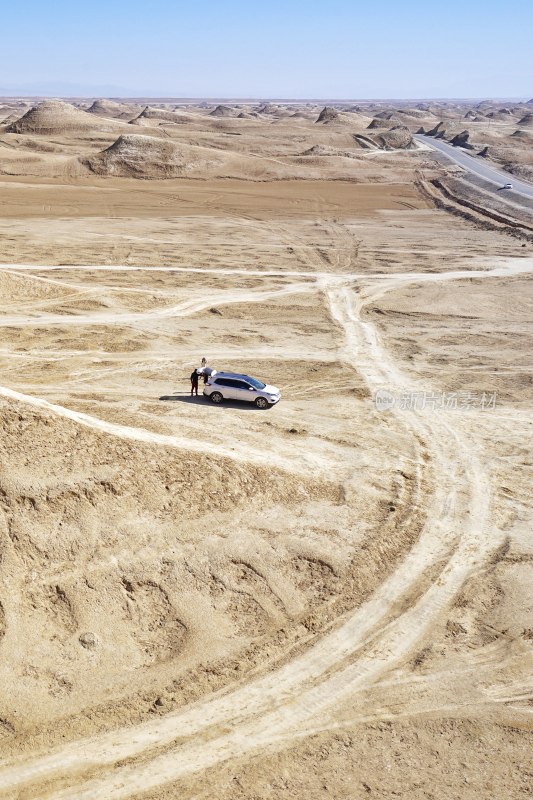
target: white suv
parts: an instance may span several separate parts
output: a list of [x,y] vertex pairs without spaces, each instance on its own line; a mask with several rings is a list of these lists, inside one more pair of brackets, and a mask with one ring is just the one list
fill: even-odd
[[247,375],[228,372],[217,372],[208,379],[203,391],[204,396],[210,398],[213,403],[219,404],[226,399],[254,402],[258,408],[264,409],[278,403],[281,396],[279,388],[264,383]]

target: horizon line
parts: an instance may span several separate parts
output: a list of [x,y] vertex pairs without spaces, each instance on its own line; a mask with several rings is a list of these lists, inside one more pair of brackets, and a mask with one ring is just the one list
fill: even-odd
[[527,96],[436,96],[388,97],[384,96],[366,97],[293,97],[269,96],[199,95],[195,96],[163,94],[158,95],[142,94],[128,94],[83,93],[77,94],[43,93],[16,93],[8,92],[4,94],[0,92],[0,99],[16,99],[20,100],[47,99],[74,100],[96,100],[100,99],[142,101],[147,100],[165,102],[193,102],[220,103],[224,102],[255,103],[272,103],[276,102],[295,103],[352,103],[397,102],[459,101],[466,102],[531,102]]

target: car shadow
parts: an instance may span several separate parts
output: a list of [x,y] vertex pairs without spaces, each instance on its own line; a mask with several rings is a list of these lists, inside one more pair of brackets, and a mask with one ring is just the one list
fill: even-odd
[[202,395],[196,396],[192,396],[187,393],[176,393],[171,395],[164,395],[158,398],[160,401],[173,402],[180,402],[193,405],[208,405],[214,409],[231,409],[252,410],[259,411],[255,404],[233,400],[225,400],[219,404],[214,404]]

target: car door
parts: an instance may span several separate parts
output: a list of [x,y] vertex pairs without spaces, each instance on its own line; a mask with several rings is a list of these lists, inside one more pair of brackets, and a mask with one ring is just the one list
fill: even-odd
[[236,391],[233,385],[234,381],[230,379],[224,378],[217,378],[214,383],[219,390],[222,395],[224,399],[235,399]]
[[255,399],[256,393],[252,389],[254,388],[244,381],[235,379],[237,380],[231,380],[234,385],[233,392],[234,390],[234,398],[238,400],[245,401],[249,402]]

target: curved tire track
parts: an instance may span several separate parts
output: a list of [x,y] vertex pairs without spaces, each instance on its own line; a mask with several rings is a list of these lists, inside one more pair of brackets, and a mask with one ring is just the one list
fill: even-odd
[[[52,800],[124,799],[232,757],[239,757],[260,747],[279,746],[309,732],[314,727],[330,724],[336,708],[357,692],[366,689],[413,651],[460,589],[466,579],[500,544],[500,537],[491,529],[489,517],[490,485],[477,452],[458,427],[432,413],[397,410],[400,420],[430,448],[439,476],[428,520],[421,536],[404,561],[367,602],[350,615],[337,629],[323,637],[312,648],[277,670],[251,682],[150,723],[72,743],[46,756],[4,765],[0,772],[2,793],[45,779],[53,781],[49,792],[38,796]],[[372,325],[360,319],[363,301],[335,277],[325,288],[333,316],[344,333],[343,357],[360,371],[372,392],[381,387],[414,392],[421,387],[400,372],[383,347]],[[447,560],[437,579],[422,594],[418,585],[423,574],[446,556]],[[179,738],[180,742],[165,755],[157,755],[157,749]],[[111,769],[116,762],[127,757],[144,761]],[[401,600],[414,594],[416,600],[402,613]],[[388,277],[387,291],[408,278],[400,275],[397,282]],[[188,744],[187,739],[202,733],[209,738]],[[483,276],[496,275],[499,270],[489,270]],[[454,276],[474,277],[469,271]],[[443,279],[440,275],[431,275],[431,280]],[[96,771],[101,777],[89,778]]]

